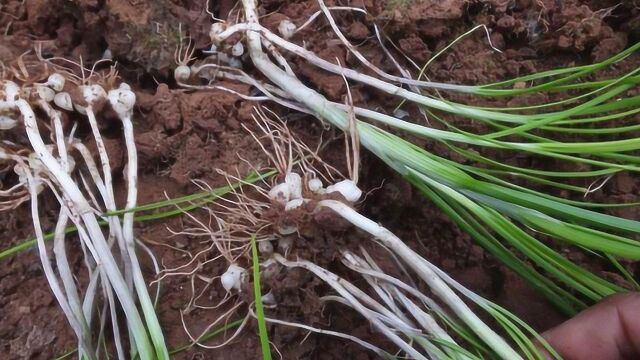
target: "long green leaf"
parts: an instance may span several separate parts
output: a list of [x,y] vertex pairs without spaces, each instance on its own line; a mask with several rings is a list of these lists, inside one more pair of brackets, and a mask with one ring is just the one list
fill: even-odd
[[260,277],[260,265],[255,234],[251,238],[252,259],[254,291],[254,302],[256,310],[256,316],[258,324],[258,328],[262,353],[263,360],[272,360],[270,346],[266,324],[261,292]]

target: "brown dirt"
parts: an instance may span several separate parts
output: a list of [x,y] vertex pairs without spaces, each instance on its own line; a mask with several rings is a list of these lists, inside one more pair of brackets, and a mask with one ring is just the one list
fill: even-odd
[[[169,78],[179,30],[189,33],[198,49],[206,49],[209,17],[203,10],[206,0],[137,1],[131,0],[7,0],[0,5],[0,61],[8,64],[39,41],[46,56],[60,56],[92,62],[101,58],[107,49],[120,64],[120,75],[138,91],[139,104],[136,114],[136,140],[140,154],[140,204],[197,190],[191,180],[198,179],[214,186],[226,185],[215,169],[246,175],[251,168],[238,155],[256,167],[268,164],[257,145],[240,126],[250,122],[251,105],[227,93],[194,93],[178,90]],[[434,80],[469,84],[486,83],[549,68],[603,59],[640,37],[640,9],[630,1],[587,1],[572,0],[404,1],[357,0],[350,4],[368,9],[368,16],[335,13],[339,26],[370,60],[391,73],[396,71],[375,44],[373,25],[377,24],[406,55],[420,64],[474,24],[487,24],[493,44],[504,51],[499,54],[490,50],[481,31],[463,40],[433,63],[427,75]],[[489,256],[429,202],[368,153],[363,155],[362,186],[371,191],[362,209],[374,219],[379,220],[424,255],[470,288],[510,309],[537,329],[545,329],[565,319],[516,276]],[[34,249],[3,261],[0,269],[0,350],[7,359],[48,359],[74,347],[74,338],[47,287]],[[276,316],[341,330],[380,344],[385,344],[362,319],[341,306],[321,307],[316,297],[327,292],[326,287],[303,271],[280,272],[270,284],[276,297],[283,301]],[[329,337],[317,336],[279,326],[269,328],[271,339],[285,359],[366,359],[371,357],[354,344]],[[186,307],[191,291],[188,279],[173,276],[163,281],[159,313],[170,347],[188,343],[179,312]],[[349,273],[335,257],[340,246],[353,247],[364,241],[346,231],[315,236],[312,241],[297,241],[294,250],[347,277]],[[179,359],[259,359],[259,345],[254,324],[250,323],[241,338],[220,350],[192,349],[175,357]],[[167,230],[188,227],[189,219],[177,218],[162,222],[139,224],[137,233],[141,239],[196,252],[203,247],[198,238],[182,235],[174,236]],[[358,67],[357,61],[331,41],[331,30],[322,19],[301,34],[309,48],[329,60]],[[285,1],[267,0],[261,2],[267,26],[286,16],[300,23],[318,9],[314,0]],[[28,209],[23,206],[14,212],[0,214],[1,249],[32,236]],[[308,83],[337,101],[345,95],[345,85],[339,76],[329,76],[297,60],[293,69]],[[604,194],[612,200],[636,201],[640,183],[637,177],[619,176],[606,186]],[[299,136],[314,143],[323,130],[316,121],[308,117],[291,118],[289,125]],[[355,86],[351,89],[356,103],[388,107],[398,105],[387,96]],[[192,310],[184,318],[196,335],[224,310]],[[117,176],[121,173],[123,157],[118,129],[113,123],[105,129]],[[167,268],[186,262],[185,254],[163,246],[152,246],[157,257]],[[210,10],[224,19],[234,7],[235,1],[213,1]],[[218,284],[209,288],[200,305],[213,305],[225,294]],[[338,141],[323,154],[329,162],[341,164],[342,142]],[[202,273],[220,274],[222,264],[214,261],[203,268]],[[639,208],[617,210],[621,216],[640,218]],[[56,212],[43,211],[44,226],[50,230]],[[595,259],[584,257],[578,260],[606,272]],[[426,147],[440,154],[448,153],[442,146],[425,143]],[[249,93],[248,87],[226,83],[241,93]],[[147,271],[151,272],[149,260],[142,256]],[[538,160],[513,158],[517,161],[533,162]],[[79,255],[71,261],[80,266]]]

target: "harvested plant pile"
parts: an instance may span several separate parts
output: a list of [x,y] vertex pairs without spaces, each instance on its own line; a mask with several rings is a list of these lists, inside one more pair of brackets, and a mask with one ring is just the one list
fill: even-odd
[[[442,249],[420,235],[425,231],[435,238],[459,228],[464,253],[479,252],[481,261],[501,263],[500,272],[517,275],[558,310],[568,316],[609,295],[637,289],[635,261],[640,257],[637,189],[638,155],[638,70],[633,20],[612,25],[627,33],[614,32],[605,19],[638,14],[622,4],[594,12],[572,3],[557,8],[545,3],[502,5],[484,2],[424,4],[409,1],[356,4],[325,3],[319,0],[282,5],[284,13],[276,12],[278,3],[243,0],[237,3],[196,2],[181,6],[162,0],[136,12],[136,4],[52,4],[53,8],[109,30],[101,40],[88,44],[92,35],[73,33],[69,43],[38,41],[33,52],[20,56],[4,50],[0,103],[1,206],[5,213],[25,211],[36,239],[2,253],[4,259],[35,242],[43,274],[76,340],[57,341],[36,325],[6,344],[13,356],[57,355],[76,347],[71,356],[157,359],[196,353],[268,358],[281,352],[284,358],[336,357],[361,353],[382,358],[542,358],[541,349],[558,358],[532,327],[501,305],[499,296],[479,296],[488,290],[460,284],[446,261],[436,256]],[[490,58],[514,56],[506,46],[566,52],[537,72],[533,63],[482,63]],[[25,22],[34,31],[32,7],[11,3],[6,33],[14,47]],[[448,21],[464,14],[476,14],[476,21],[457,29],[447,42],[424,43],[423,38],[446,37]],[[460,67],[503,69],[487,79],[456,70]],[[418,210],[431,204],[439,209],[406,219],[396,215],[408,206]],[[479,51],[476,61],[450,57],[457,48]],[[591,60],[572,64],[561,58],[591,49]],[[397,42],[398,35],[425,23],[429,25]],[[501,290],[526,299],[526,287]],[[97,8],[105,10],[96,18],[86,16]],[[61,51],[80,41],[73,53]],[[438,222],[442,232],[428,230]]]

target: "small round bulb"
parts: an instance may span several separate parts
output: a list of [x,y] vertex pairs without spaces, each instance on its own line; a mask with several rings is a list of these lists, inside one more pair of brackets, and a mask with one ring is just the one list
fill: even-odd
[[291,172],[285,176],[285,183],[289,186],[290,192],[290,199],[302,199],[302,180],[300,175],[296,173]]
[[0,130],[9,130],[13,128],[17,125],[18,121],[8,116],[2,115],[0,115]]
[[242,285],[243,276],[246,270],[235,264],[231,264],[225,272],[221,277],[221,282],[224,289],[229,292],[233,289],[240,290]]
[[191,70],[189,66],[185,65],[180,65],[174,69],[174,77],[176,81],[180,82],[184,82],[188,80],[191,76],[192,71]]
[[362,195],[362,192],[353,181],[349,180],[344,180],[332,185],[328,186],[326,190],[327,193],[338,192],[342,194],[347,201],[351,202],[355,202],[359,200]]
[[12,104],[20,97],[20,87],[15,83],[11,81],[5,81],[4,86],[6,101]]
[[37,86],[36,89],[37,93],[40,98],[46,102],[50,102],[54,100],[55,95],[56,95],[54,90],[48,87],[44,86]]
[[108,95],[108,99],[113,109],[121,118],[130,116],[136,101],[136,97],[134,92],[130,90],[130,85],[122,83],[119,88],[109,91]]
[[235,57],[239,57],[243,55],[244,53],[244,47],[243,45],[240,41],[238,42],[232,46],[231,50],[231,54]]
[[285,206],[285,211],[290,211],[298,208],[304,204],[305,200],[300,198],[299,198],[289,201]]
[[315,193],[319,192],[322,190],[323,186],[322,180],[321,180],[317,178],[314,178],[309,180],[307,185],[308,185],[309,190]]
[[268,194],[269,198],[282,204],[286,204],[289,200],[291,195],[289,184],[285,183],[278,184],[271,189]]
[[106,98],[107,94],[102,86],[96,84],[83,86],[81,88],[85,101],[89,104],[92,104],[97,101]]
[[49,76],[45,85],[49,86],[49,87],[57,92],[63,91],[65,83],[66,80],[64,76],[58,73],[54,73]]
[[54,97],[53,101],[55,105],[65,110],[69,111],[73,111],[73,105],[71,97],[69,93],[65,92],[58,92]]
[[278,30],[282,37],[287,40],[291,38],[295,33],[297,26],[291,21],[287,19],[281,21],[278,27]]

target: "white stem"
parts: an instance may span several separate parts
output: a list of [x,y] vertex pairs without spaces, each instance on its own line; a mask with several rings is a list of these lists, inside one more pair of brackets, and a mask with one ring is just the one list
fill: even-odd
[[[69,303],[70,307],[75,314],[80,324],[82,332],[81,347],[83,354],[90,357],[93,352],[90,327],[87,319],[83,311],[77,287],[67,259],[65,244],[65,229],[69,219],[66,208],[62,204],[63,207],[60,212],[54,233],[54,246],[53,250],[55,255],[56,263]],[[55,140],[62,167],[68,172],[71,170],[69,162],[60,113],[56,110],[46,101],[41,99],[36,102],[53,122]]]
[[[149,295],[146,283],[140,267],[135,248],[135,240],[133,228],[135,216],[135,211],[127,211],[123,216],[123,233],[126,246],[131,264],[131,268],[136,291],[146,320],[148,325],[148,329],[155,346],[158,358],[169,359],[169,355],[164,340],[161,327],[158,320],[154,305]],[[125,138],[125,142],[127,150],[127,170],[126,174],[128,191],[125,209],[130,210],[135,209],[137,202],[137,181],[138,161],[133,126],[130,113],[121,117]]]
[[[90,275],[89,283],[87,287],[85,296],[83,300],[82,307],[84,316],[87,321],[89,327],[91,325],[93,317],[94,304],[100,279],[99,275],[99,271],[93,271]],[[98,341],[97,344],[101,344]]]
[[[354,336],[343,333],[317,328],[302,324],[298,323],[291,322],[265,317],[263,319],[267,322],[301,329],[320,334],[333,336],[345,339],[352,341],[369,350],[373,352],[377,355],[385,359],[396,359],[392,355],[381,349],[369,343]],[[257,318],[251,307],[249,307],[249,312],[252,317]]]
[[[359,313],[363,316],[377,329],[385,336],[405,352],[414,358],[426,360],[425,356],[421,354],[407,343],[390,329],[376,316],[371,316],[371,311],[363,305],[347,290],[340,284],[338,276],[310,262],[301,260],[299,261],[289,261],[277,253],[273,255],[275,260],[287,267],[301,267],[311,272],[320,278],[329,285],[336,291]],[[250,0],[242,0],[245,2]]]
[[[104,298],[109,299],[108,304],[111,316],[111,320],[115,346],[120,359],[126,359],[122,347],[122,341],[119,328],[116,304],[111,286],[104,266],[96,266],[96,271],[92,271],[89,263],[89,258],[85,248],[89,251],[96,264],[100,264],[98,251],[95,248],[81,220],[77,214],[73,214],[68,207],[62,206],[65,213],[72,221],[77,229],[85,257],[85,261],[90,275],[90,281],[86,291],[82,306],[84,317],[87,321],[88,326],[90,329],[93,315],[94,304],[97,299],[96,295],[100,284],[103,290]],[[133,330],[128,322],[129,331],[132,335],[130,342],[132,350],[131,353],[135,353],[135,340],[133,337]],[[55,196],[61,204],[65,204],[69,202],[62,199],[60,195],[50,186]],[[100,346],[101,342],[99,337],[95,351],[96,356],[98,359],[101,350]],[[100,335],[102,333],[106,319],[105,314],[102,314],[100,329]]]
[[31,214],[35,232],[40,259],[45,276],[55,297],[68,320],[80,343],[80,351],[88,355],[92,353],[90,344],[86,340],[86,334],[83,334],[83,328],[78,318],[82,313],[76,314],[70,305],[60,285],[50,262],[45,243],[44,234],[41,227],[38,209],[38,194],[36,181],[33,177],[29,169],[25,168],[25,172],[31,197]]
[[262,39],[263,46],[273,57],[282,68],[292,77],[297,77],[293,71],[288,62],[284,57],[272,43],[265,39]]
[[151,348],[143,323],[137,310],[135,302],[131,294],[106,241],[99,224],[83,194],[70,176],[60,165],[47,148],[43,141],[38,128],[35,115],[28,102],[23,99],[18,99],[15,103],[22,115],[27,135],[32,146],[39,159],[59,184],[70,201],[68,205],[69,209],[81,218],[88,233],[88,239],[92,240],[96,251],[96,259],[97,266],[104,266],[106,272],[131,326],[135,340],[138,344],[139,354],[142,360],[152,359]]
[[[253,31],[247,31],[246,34],[249,53],[254,65],[266,76],[273,82],[288,93],[296,100],[306,105],[313,111],[325,118],[327,118],[336,126],[345,132],[348,128],[348,122],[343,112],[329,105],[327,100],[321,95],[315,91],[305,86],[297,79],[289,75],[271,62],[267,55],[262,50],[261,32]],[[253,26],[260,28],[254,0],[243,0],[245,14],[248,24],[242,25]]]
[[[83,156],[94,181],[99,190],[102,188],[101,194],[106,208],[108,212],[113,212],[117,210],[112,182],[112,172],[107,151],[91,104],[86,109],[87,116],[96,144],[100,161],[102,166],[103,177],[101,178],[91,155],[87,154],[87,150],[82,143],[76,146]],[[119,216],[108,216],[107,220],[109,224],[109,231],[116,240],[120,251],[120,256],[124,269],[124,277],[129,293],[133,296],[133,284],[132,265]],[[117,321],[115,303],[112,302],[113,294],[108,288],[110,298],[110,309],[114,336],[117,340],[117,352],[119,356],[124,355],[120,338],[120,331]],[[131,339],[131,351],[135,353],[135,339]],[[135,330],[133,329],[131,324],[127,323],[128,331],[133,334]],[[113,243],[113,238],[109,239],[108,246],[111,247]]]
[[349,51],[361,62],[367,67],[373,71],[378,75],[391,81],[397,81],[399,78],[386,73],[366,59],[347,39],[337,25],[334,19],[329,10],[325,4],[323,0],[317,0],[317,2],[334,32]]
[[91,208],[89,204],[84,198],[84,196],[80,190],[75,184],[70,176],[60,165],[55,158],[49,151],[43,141],[38,128],[35,115],[29,103],[23,99],[19,99],[14,102],[22,116],[28,138],[38,158],[57,181],[64,191],[74,203],[74,210],[79,214],[91,213]]
[[[111,168],[106,148],[101,134],[100,133],[95,114],[91,105],[86,108],[87,117],[96,143],[96,146],[102,167],[104,185],[107,197],[103,198],[107,211],[112,212],[117,210],[113,188]],[[124,268],[124,277],[130,292],[133,290],[131,270],[131,262],[127,254],[125,241],[122,232],[118,216],[112,216],[108,218],[110,224],[109,228],[114,234],[119,245],[121,258]]]
[[421,331],[415,327],[413,323],[404,317],[401,317],[397,315],[392,311],[383,306],[354,285],[341,278],[337,281],[341,285],[348,291],[362,301],[363,303],[371,308],[378,313],[389,319],[388,323],[392,325],[399,330],[408,334],[417,334]]
[[398,317],[404,322],[413,326],[413,321],[408,318],[400,309],[397,305],[395,301],[393,296],[389,292],[388,286],[384,286],[378,283],[373,277],[362,274],[365,279],[376,293],[383,301],[390,310]]
[[[394,285],[395,288],[401,289],[416,297],[418,299],[429,309],[441,314],[446,314],[443,308],[432,299],[416,289],[416,286],[407,284],[399,280],[384,273],[380,267],[375,262],[371,256],[361,247],[363,254],[366,258],[367,268],[374,270],[372,271],[364,271],[369,275]],[[400,261],[390,249],[383,247],[394,259],[398,264]],[[411,277],[407,270],[404,268],[404,264],[400,263],[398,266],[402,268],[404,274],[409,278]]]
[[[59,273],[68,298],[70,306],[76,314],[82,328],[83,340],[90,347],[92,342],[91,337],[90,322],[84,314],[79,295],[72,272],[67,259],[65,237],[65,229],[69,219],[68,209],[63,205],[66,201],[61,204],[62,208],[59,215],[54,234],[54,252]],[[54,131],[58,152],[63,169],[68,172],[71,170],[69,162],[62,124],[59,111],[53,109],[49,103],[43,100],[39,100],[38,104],[52,120],[54,127]],[[88,348],[85,355],[89,356],[93,353],[92,348]]]
[[[231,26],[221,33],[218,38],[222,40],[231,36],[240,31],[244,31],[248,34],[252,32],[257,33],[276,45],[303,58],[319,68],[338,75],[343,74],[348,78],[359,82],[373,84],[387,84],[384,89],[390,89],[395,86],[370,76],[362,74],[352,69],[343,69],[338,65],[334,64],[319,57],[314,53],[275,34],[269,30],[261,26],[256,22],[252,23],[247,17],[247,23],[242,23]],[[384,73],[383,77],[390,81],[423,88],[429,88],[445,90],[450,90],[468,93],[476,91],[477,87],[473,86],[459,85],[427,81],[413,80]]]
[[[112,331],[117,354],[119,359],[123,360],[127,359],[124,352],[122,338],[121,340],[120,328],[118,320],[116,303],[113,294],[113,292],[109,284],[109,280],[103,277],[103,282],[104,292],[108,301],[111,320]],[[135,345],[132,338],[132,342],[130,345],[132,354],[134,353]],[[130,324],[128,327],[129,331],[132,332]]]
[[[99,322],[99,327],[97,341],[98,346],[96,350],[96,356],[99,360],[100,351],[99,349],[101,344],[103,344],[106,325],[106,315],[108,307],[108,303],[104,302],[102,307],[102,311],[98,310]],[[115,338],[114,341],[116,341]]]
[[54,232],[54,251],[56,263],[69,303],[70,307],[79,321],[81,328],[82,340],[89,348],[84,349],[88,355],[93,353],[91,345],[91,333],[88,322],[83,311],[77,287],[67,259],[65,244],[65,229],[69,219],[64,209],[62,209],[59,214],[58,220]]
[[500,356],[505,359],[521,359],[520,355],[509,346],[505,340],[482,321],[429,266],[425,266],[423,258],[412,250],[390,231],[362,215],[343,203],[333,200],[323,200],[318,203],[318,207],[325,207],[331,209],[343,218],[347,220],[360,229],[370,234],[392,250],[401,258],[430,286],[431,290],[455,312],[458,317],[462,320],[484,341]]
[[[127,179],[127,198],[125,208],[126,210],[130,210],[136,207],[137,201],[137,180],[138,162],[133,127],[131,119],[125,116],[122,120],[127,152],[126,181]],[[132,211],[127,211],[123,216],[123,235],[129,251],[133,251],[133,254],[130,253],[132,260],[136,258],[135,253],[135,244],[133,228],[135,213]]]
[[[420,329],[409,327],[398,321],[397,317],[391,318],[377,311],[367,308],[367,314],[362,314],[367,319],[374,318],[378,320],[391,331],[400,332],[407,336],[410,340],[425,335],[421,333]],[[334,295],[328,295],[318,298],[323,302],[327,302],[331,301],[336,302],[355,310],[359,310],[343,297]]]
[[[334,11],[337,10],[359,12],[366,15],[367,14],[366,10],[359,8],[354,7],[338,6],[331,6],[326,9]],[[318,16],[322,14],[322,11],[317,11],[309,17],[309,19],[303,24],[296,29],[294,33],[298,33],[312,23]]]
[[[394,294],[396,298],[400,300],[405,307],[413,305],[412,309],[406,308],[415,316],[413,308],[420,310],[420,318],[416,317],[425,330],[436,337],[451,343],[456,344],[446,331],[442,329],[436,321],[428,314],[411,302],[411,305],[407,304],[408,299],[399,290],[399,288],[408,292],[427,304],[433,303],[433,301],[423,294],[399,280],[380,271],[374,269],[362,259],[353,254],[349,253],[357,263],[357,265],[353,264],[348,261],[344,261],[345,265],[363,274],[369,283],[373,285],[376,282],[372,279],[382,280],[385,288]],[[442,309],[434,308],[437,311]]]
[[[156,279],[160,273],[160,267],[157,259],[150,248],[141,241],[137,240],[136,242],[138,246],[144,250],[152,261],[155,274]],[[160,281],[156,281],[156,289],[155,296],[153,302],[155,308],[160,297],[161,288]]]
[[[434,337],[452,345],[457,345],[455,341],[442,329],[432,316],[424,311],[418,306],[395,288],[395,296],[412,315],[416,320],[427,332],[431,333]],[[453,356],[461,356],[464,360],[469,358],[461,355],[455,351],[450,351],[446,346],[443,350]]]
[[92,180],[103,200],[106,205],[107,194],[104,182],[101,177],[97,166],[90,152],[85,145],[79,142],[75,141],[71,143],[71,146],[79,152],[85,163],[85,165],[91,176]]
[[50,104],[43,100],[38,100],[37,103],[45,112],[50,119],[51,117],[54,127],[54,134],[58,151],[61,161],[62,166],[66,171],[70,171],[68,157],[64,138],[64,134],[62,124],[60,116],[60,112],[52,108]]
[[331,102],[331,105],[346,112],[351,110],[360,117],[365,118],[402,130],[427,138],[452,141],[476,145],[493,148],[506,148],[503,144],[507,144],[514,147],[522,144],[518,143],[492,141],[488,141],[471,137],[465,135],[424,126],[406,121],[372,110],[360,107],[352,106],[347,106],[341,103]]

